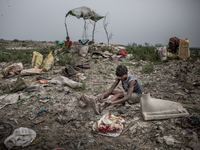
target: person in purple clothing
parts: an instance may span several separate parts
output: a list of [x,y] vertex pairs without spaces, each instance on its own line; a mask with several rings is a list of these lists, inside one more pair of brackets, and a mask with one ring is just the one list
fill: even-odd
[[[142,95],[143,90],[142,87],[141,83],[139,81],[134,75],[128,74],[128,70],[126,66],[122,65],[119,65],[116,70],[116,76],[117,76],[114,83],[113,84],[106,92],[96,98],[95,100],[91,100],[91,103],[94,110],[96,114],[98,114],[104,109],[109,106],[114,104],[125,103],[126,101],[130,104],[139,103]],[[113,94],[113,97],[109,99],[105,102],[99,106],[98,106],[96,102],[108,97],[108,96],[112,94]],[[124,92],[116,90],[115,89],[121,80],[122,84],[122,86],[124,90]]]

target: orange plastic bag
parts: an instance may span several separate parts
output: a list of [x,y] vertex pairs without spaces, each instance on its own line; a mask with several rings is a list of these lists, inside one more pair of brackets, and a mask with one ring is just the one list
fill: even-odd
[[49,80],[46,80],[42,79],[35,82],[37,83],[44,84],[49,83]]

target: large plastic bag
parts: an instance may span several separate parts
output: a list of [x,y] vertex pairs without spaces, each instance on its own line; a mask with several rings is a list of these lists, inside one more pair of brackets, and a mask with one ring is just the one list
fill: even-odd
[[107,114],[103,115],[101,119],[96,123],[93,124],[93,129],[94,131],[98,131],[99,133],[100,134],[108,136],[115,137],[119,136],[122,131],[123,127],[123,124],[121,124],[125,122],[125,120],[123,118],[114,116],[113,114]]
[[84,20],[86,19],[90,19],[94,21],[97,21],[105,17],[103,16],[98,15],[96,12],[95,12],[89,8],[85,6],[81,7],[79,7],[71,10],[66,14],[66,18],[69,14],[73,16],[74,16],[79,19],[80,18],[84,18]]
[[15,146],[20,146],[25,147],[29,145],[35,138],[36,136],[36,132],[30,129],[24,127],[20,127],[20,128],[14,130],[13,134],[6,138],[4,142],[5,146],[10,150],[11,149]]
[[56,77],[51,80],[50,79],[50,83],[57,84],[65,86],[66,85],[72,88],[78,88],[82,86],[82,83],[79,83],[72,80],[66,77],[62,76],[58,76]]
[[34,68],[39,69],[42,63],[43,59],[43,55],[36,51],[33,52],[32,64],[32,68]]
[[44,70],[43,71],[47,72],[48,71],[51,69],[54,64],[54,58],[52,54],[52,50],[49,54],[44,60],[40,68]]

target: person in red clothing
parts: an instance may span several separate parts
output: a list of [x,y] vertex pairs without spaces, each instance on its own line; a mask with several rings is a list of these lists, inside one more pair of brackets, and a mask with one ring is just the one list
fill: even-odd
[[67,35],[66,39],[67,41],[65,43],[65,48],[68,50],[72,49],[71,48],[72,42],[71,42],[69,37]]
[[67,51],[71,50],[71,48],[72,42],[71,42],[69,37],[67,35],[66,40],[68,41],[65,42],[65,46],[66,47],[62,48],[62,52],[65,51],[69,52]]

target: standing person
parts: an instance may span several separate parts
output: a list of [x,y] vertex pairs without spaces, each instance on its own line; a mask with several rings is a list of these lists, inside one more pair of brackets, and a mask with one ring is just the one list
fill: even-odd
[[[114,104],[125,103],[126,101],[130,104],[139,103],[142,95],[143,90],[142,87],[141,83],[139,81],[134,75],[128,74],[128,70],[126,66],[122,65],[119,65],[116,70],[116,76],[117,76],[114,83],[113,84],[106,92],[96,98],[95,100],[91,99],[91,105],[95,112],[97,114],[101,113],[102,110],[109,106]],[[96,102],[108,97],[108,96],[112,94],[113,94],[113,97],[108,100],[99,106],[98,106]],[[125,91],[121,91],[115,90],[115,89],[121,80],[122,84],[122,86]]]

